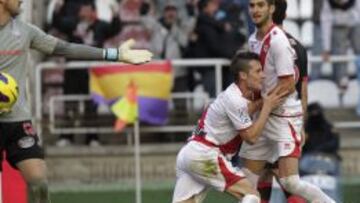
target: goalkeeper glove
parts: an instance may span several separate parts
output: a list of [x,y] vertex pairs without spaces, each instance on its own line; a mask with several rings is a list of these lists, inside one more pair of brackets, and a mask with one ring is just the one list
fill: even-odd
[[120,46],[118,49],[110,48],[105,50],[105,58],[106,60],[117,61],[134,64],[140,64],[145,63],[150,61],[153,55],[150,51],[142,49],[131,49],[131,48],[135,43],[134,39],[130,39],[128,40],[122,44]]

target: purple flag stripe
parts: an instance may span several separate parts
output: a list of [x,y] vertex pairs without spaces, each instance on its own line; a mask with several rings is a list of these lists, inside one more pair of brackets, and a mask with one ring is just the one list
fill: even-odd
[[[139,98],[138,96],[139,110],[139,120],[150,124],[157,125],[162,125],[166,124],[168,115],[168,101],[166,100],[140,96]],[[118,99],[106,99],[103,97],[94,93],[91,93],[92,97],[95,102],[99,104],[103,104],[110,105],[114,103]]]

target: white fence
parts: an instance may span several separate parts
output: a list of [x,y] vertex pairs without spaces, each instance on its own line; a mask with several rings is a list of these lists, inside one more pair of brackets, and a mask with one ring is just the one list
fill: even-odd
[[[64,64],[59,64],[52,62],[47,62],[39,64],[36,69],[35,81],[36,83],[35,97],[36,111],[36,124],[38,133],[41,137],[43,126],[43,121],[44,121],[42,109],[43,104],[42,85],[42,71],[49,70],[61,67],[63,69],[87,69],[106,64],[112,64],[105,62],[81,62],[71,62]],[[96,128],[82,127],[60,128],[55,128],[55,101],[67,101],[72,100],[81,101],[90,99],[90,97],[86,95],[61,95],[50,98],[49,121],[50,119],[50,132],[54,134],[67,134],[74,133],[78,134],[93,133],[112,133],[113,129],[110,127],[102,127]],[[177,68],[207,67],[211,66],[215,68],[215,74],[216,94],[220,93],[222,89],[222,67],[229,65],[230,61],[225,59],[181,59],[179,60],[172,60],[172,65]],[[166,126],[141,127],[140,131],[143,132],[188,132],[192,130],[193,125],[172,126],[168,125]],[[360,128],[360,122],[336,122],[334,127],[341,128]],[[355,60],[355,56],[349,55],[344,56],[332,56],[330,62],[351,62]],[[178,93],[173,95],[173,97],[182,98],[200,97],[206,99],[205,95],[198,95],[191,93]],[[321,57],[315,57],[309,56],[309,62],[320,62],[322,61]]]

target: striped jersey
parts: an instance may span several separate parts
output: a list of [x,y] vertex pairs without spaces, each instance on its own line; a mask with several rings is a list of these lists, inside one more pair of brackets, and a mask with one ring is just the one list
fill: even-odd
[[[26,81],[27,69],[32,67],[27,67],[32,65],[30,58],[30,50],[33,49],[41,52],[45,54],[52,54],[58,41],[57,38],[48,35],[38,28],[30,24],[24,22],[17,18],[13,18],[5,25],[0,27],[0,71],[11,74],[17,81],[19,88],[19,98],[12,109],[11,113],[2,115],[0,117],[0,122],[7,122],[22,121],[31,119],[30,108],[26,94]],[[34,69],[30,69],[30,71],[35,71]]]
[[219,150],[225,154],[234,155],[240,147],[242,140],[238,133],[239,130],[243,130],[250,127],[253,123],[248,111],[248,106],[249,100],[246,99],[237,85],[233,83],[223,92],[219,94],[215,100],[209,106],[203,114],[201,119],[200,119],[196,128],[193,133],[191,140],[196,140],[202,142],[209,142],[221,149]]
[[[265,77],[263,81],[262,93],[263,97],[265,95],[274,88],[275,88],[278,82],[280,77],[293,76],[296,82],[299,78],[299,73],[294,63],[296,55],[294,50],[290,44],[288,39],[283,30],[273,24],[261,41],[256,38],[257,31],[252,34],[249,39],[249,45],[250,51],[257,53],[260,57],[260,61],[262,65]],[[297,116],[302,114],[301,100],[297,97],[299,96],[296,90],[295,92],[289,95],[283,104],[282,104],[277,108],[273,110],[272,114],[282,116]]]

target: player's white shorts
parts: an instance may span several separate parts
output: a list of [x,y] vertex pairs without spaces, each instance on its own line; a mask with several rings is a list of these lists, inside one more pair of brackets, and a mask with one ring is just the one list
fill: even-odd
[[172,201],[174,203],[184,201],[204,191],[211,186],[217,190],[221,191],[225,191],[226,189],[245,177],[244,173],[237,168],[232,166],[230,161],[224,157],[222,153],[215,147],[208,146],[196,141],[190,141],[178,153],[176,165],[176,172],[177,178]]
[[302,116],[294,117],[281,117],[271,115],[268,120],[261,135],[256,143],[252,145],[250,145],[245,142],[242,144],[239,156],[247,159],[256,160],[264,160],[272,163],[278,160],[279,157],[300,157],[301,153],[301,134],[303,122]]

